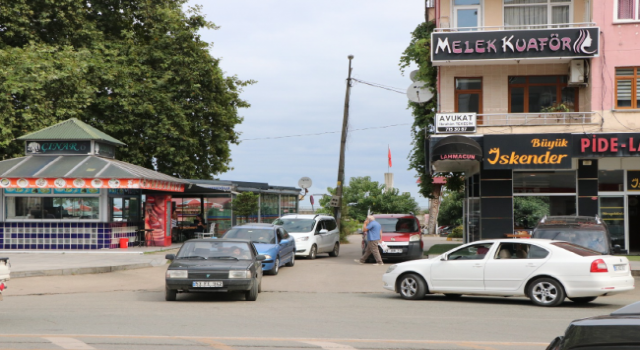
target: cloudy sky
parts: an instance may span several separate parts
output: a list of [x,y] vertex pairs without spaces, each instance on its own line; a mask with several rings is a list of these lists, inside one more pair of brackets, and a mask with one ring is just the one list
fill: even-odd
[[[300,177],[307,176],[313,179],[312,194],[327,193],[326,188],[336,184],[345,90],[349,53],[354,55],[352,77],[396,88],[404,92],[411,82],[407,73],[403,76],[398,68],[399,57],[409,43],[411,31],[424,19],[424,0],[335,0],[315,1],[281,0],[191,0],[189,5],[200,4],[207,18],[221,28],[202,32],[202,39],[213,44],[211,55],[222,59],[221,64],[226,74],[259,81],[246,89],[242,95],[253,107],[239,111],[245,120],[237,129],[242,133],[240,146],[232,146],[232,171],[218,175],[221,180],[255,181],[284,186],[296,186]],[[411,149],[410,126],[412,122],[406,95],[357,83],[352,88],[349,124],[351,129],[385,127],[351,132],[347,143],[345,177],[370,176],[375,181],[384,182],[384,174],[387,170],[387,146],[391,148],[395,186],[402,192],[410,192],[423,208],[428,201],[419,195],[414,171],[408,169],[407,157]],[[321,135],[281,138],[276,137],[318,133],[326,133]],[[310,207],[306,197],[301,206]]]

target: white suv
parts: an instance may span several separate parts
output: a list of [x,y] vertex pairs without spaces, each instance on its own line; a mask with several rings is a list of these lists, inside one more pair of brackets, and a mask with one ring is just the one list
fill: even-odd
[[276,219],[273,224],[283,226],[288,233],[295,238],[296,244],[296,256],[303,256],[314,260],[319,253],[327,253],[333,257],[338,257],[340,248],[340,236],[338,227],[334,218],[330,216],[316,215],[289,214]]

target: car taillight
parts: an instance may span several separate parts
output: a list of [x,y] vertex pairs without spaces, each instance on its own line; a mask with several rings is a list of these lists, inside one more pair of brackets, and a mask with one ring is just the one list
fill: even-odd
[[4,290],[5,286],[4,283],[0,283],[0,292]]
[[595,273],[608,272],[608,269],[606,263],[601,259],[597,259],[597,260],[592,261],[590,273]]

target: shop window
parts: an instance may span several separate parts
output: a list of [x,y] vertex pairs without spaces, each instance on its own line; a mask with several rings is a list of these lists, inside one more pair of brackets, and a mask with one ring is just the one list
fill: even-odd
[[578,112],[578,89],[574,87],[567,87],[567,76],[521,76],[517,77],[509,77],[509,113],[550,113],[562,111]]
[[544,171],[540,172],[513,172],[513,193],[547,193],[551,194],[556,193],[576,193],[576,175],[575,171]]
[[210,195],[204,199],[205,219],[208,225],[208,230],[211,230],[211,225],[215,225],[214,230],[215,236],[220,237],[232,227],[232,219],[231,196],[227,194],[223,194],[219,195]]
[[521,230],[525,230],[529,231],[535,227],[541,218],[545,216],[567,216],[576,215],[576,196],[514,196],[514,228],[516,231]]
[[[453,15],[454,15],[455,27],[459,30],[466,30],[463,28],[476,28],[481,26],[481,22],[482,18],[481,13],[481,0],[454,0]],[[468,30],[478,30],[476,29],[465,29]]]
[[624,191],[624,170],[599,170],[598,177],[598,183],[599,191],[604,192],[611,192]]
[[178,217],[178,227],[190,227],[195,226],[195,221],[196,215],[201,212],[201,203],[200,198],[193,197],[195,198],[172,198],[172,201],[176,203],[175,207]]
[[571,8],[571,0],[504,0],[504,26],[526,29],[530,26],[541,25],[549,25],[549,27],[563,27],[563,24],[571,23],[572,19]]
[[[455,78],[455,112],[474,112],[478,114],[482,114],[482,78]],[[478,116],[477,121],[478,124],[482,124],[482,118]]]
[[640,105],[640,89],[638,89],[638,85],[640,85],[640,67],[634,67],[628,68],[616,68],[616,108],[621,109],[638,109]]
[[138,198],[134,197],[109,197],[110,207],[110,222],[133,222],[137,223],[140,220],[139,213],[140,206]]
[[261,208],[260,212],[261,216],[261,221],[264,223],[271,223],[275,220],[280,216],[279,211],[279,195],[275,194],[261,194]]
[[640,0],[614,0],[615,8],[616,20],[623,21],[627,21],[640,20]]
[[600,216],[605,223],[607,223],[613,245],[619,245],[624,248],[625,247],[624,230],[624,197],[622,196],[611,197],[604,196],[599,197],[600,205]]
[[281,195],[281,205],[282,215],[289,213],[297,213],[298,209],[298,199],[297,195]]
[[99,197],[6,197],[7,219],[18,219],[22,220],[39,219],[49,220],[62,219],[80,220],[89,219],[99,219]]

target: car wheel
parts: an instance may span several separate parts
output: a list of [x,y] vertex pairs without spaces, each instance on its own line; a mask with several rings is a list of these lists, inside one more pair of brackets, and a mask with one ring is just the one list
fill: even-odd
[[576,298],[569,298],[571,301],[577,304],[585,304],[593,301],[597,299],[597,297],[580,297]]
[[329,252],[329,256],[332,257],[337,257],[339,254],[340,249],[340,245],[337,241],[334,246],[334,247],[333,251]]
[[315,259],[317,254],[317,246],[314,244],[311,248],[311,249],[307,257],[309,259]]
[[280,263],[279,257],[276,257],[275,263],[273,268],[267,272],[270,275],[277,275],[279,271],[279,267]]
[[402,276],[399,282],[398,287],[400,294],[403,299],[412,300],[418,300],[423,299],[426,294],[427,290],[426,283],[423,278],[415,274],[407,274]]
[[463,295],[459,294],[444,294],[446,298],[451,299],[457,299],[461,297]]
[[245,299],[248,301],[253,301],[257,300],[259,287],[258,285],[258,281],[256,280],[254,280],[254,284],[253,282],[251,289],[249,291],[245,292]]
[[292,254],[292,256],[291,260],[287,263],[286,262],[286,266],[291,267],[293,267],[295,264],[295,254]]
[[177,290],[173,289],[170,289],[166,288],[165,291],[165,300],[168,301],[176,301],[177,297]]
[[551,307],[559,305],[565,300],[565,293],[561,284],[556,280],[549,278],[540,278],[529,284],[527,294],[533,303],[539,306],[546,306]]

